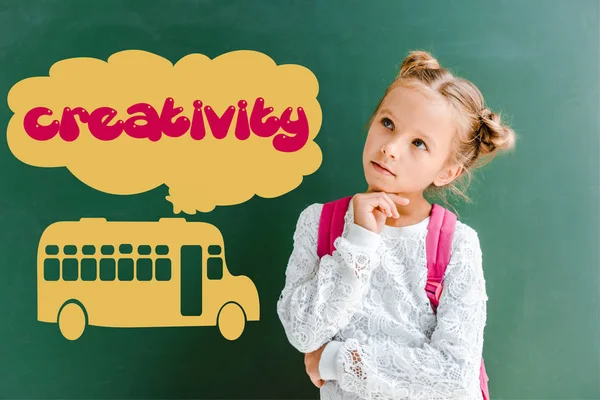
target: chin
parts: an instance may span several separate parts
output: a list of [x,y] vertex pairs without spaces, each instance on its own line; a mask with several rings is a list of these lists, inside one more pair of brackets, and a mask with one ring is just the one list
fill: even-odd
[[366,179],[368,185],[371,190],[380,192],[393,193],[397,193],[401,192],[401,188],[396,183],[396,186],[391,178],[389,182],[385,182],[386,179],[379,178],[375,178],[367,176]]

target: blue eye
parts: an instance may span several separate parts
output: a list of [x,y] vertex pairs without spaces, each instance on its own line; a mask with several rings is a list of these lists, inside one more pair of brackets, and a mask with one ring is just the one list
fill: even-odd
[[[383,126],[389,129],[393,130],[394,126],[393,122],[388,118],[387,117],[383,117],[381,121]],[[388,125],[389,123],[389,127]]]
[[417,144],[416,146],[417,148],[421,148],[420,145],[424,146],[423,150],[427,150],[427,146],[424,141],[421,140],[421,139],[417,139],[413,141],[413,144]]

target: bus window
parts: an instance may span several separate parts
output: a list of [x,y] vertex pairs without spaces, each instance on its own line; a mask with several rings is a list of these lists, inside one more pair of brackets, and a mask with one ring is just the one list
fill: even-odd
[[220,255],[222,250],[220,245],[210,245],[208,248],[208,254],[211,255]]
[[167,258],[160,258],[156,260],[155,272],[156,276],[156,280],[161,281],[169,281],[171,278],[171,260]]
[[92,258],[84,258],[81,262],[81,279],[84,281],[92,281],[96,280],[97,274],[96,264],[96,260]]
[[133,246],[130,244],[121,244],[119,247],[119,252],[122,254],[131,254],[133,251]]
[[133,259],[127,258],[122,258],[124,259],[119,259],[118,264],[118,277],[120,281],[133,281]]
[[103,245],[101,248],[101,254],[106,255],[113,255],[114,253],[114,247],[111,245]]
[[76,255],[77,253],[77,247],[74,245],[66,245],[63,250],[65,255]]
[[137,280],[142,281],[148,281],[152,280],[152,260],[148,258],[141,258],[136,260],[136,268]]
[[95,254],[95,246],[91,245],[84,245],[82,248],[82,253],[85,255],[91,255]]
[[45,249],[46,254],[49,255],[58,255],[59,249],[59,247],[55,245],[47,245]]
[[159,245],[155,247],[156,254],[161,255],[167,255],[169,251],[169,249],[167,245]]
[[59,280],[60,276],[60,263],[59,259],[55,258],[48,258],[44,260],[44,279],[47,281],[55,281]]
[[222,279],[223,275],[223,261],[221,257],[209,257],[207,261],[207,277],[211,280],[215,280]]
[[76,281],[78,278],[78,260],[74,258],[64,258],[62,264],[62,268],[63,280],[68,281]]
[[111,281],[115,280],[116,275],[115,260],[108,258],[103,258],[100,262],[100,279],[103,281]]
[[147,245],[142,245],[138,246],[138,254],[143,255],[150,255],[151,253],[151,246]]

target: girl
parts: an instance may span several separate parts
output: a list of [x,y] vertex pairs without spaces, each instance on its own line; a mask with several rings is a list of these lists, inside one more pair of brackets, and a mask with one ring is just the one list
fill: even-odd
[[424,289],[427,275],[425,242],[432,205],[424,197],[432,191],[449,190],[468,199],[456,183],[499,151],[514,148],[515,132],[501,123],[499,116],[486,108],[480,91],[469,81],[455,76],[443,67],[427,52],[413,51],[406,57],[394,82],[389,86],[371,118],[362,160],[368,190],[353,197],[346,214],[343,233],[335,242],[336,251],[319,259],[317,255],[317,235],[322,204],[312,204],[300,213],[294,236],[294,246],[286,271],[286,281],[277,305],[278,314],[290,343],[305,355],[306,371],[325,399],[482,399],[478,372],[481,364],[487,299],[479,239],[475,230],[457,220],[451,247],[451,256],[444,278],[444,288],[435,315]]

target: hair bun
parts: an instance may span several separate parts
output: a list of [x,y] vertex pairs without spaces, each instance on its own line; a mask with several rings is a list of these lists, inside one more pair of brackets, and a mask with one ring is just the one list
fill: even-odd
[[480,112],[480,116],[482,120],[487,120],[492,118],[494,114],[490,109],[486,108],[485,108]]
[[504,125],[501,120],[501,116],[493,112],[487,108],[484,108],[480,113],[480,117],[481,125],[476,135],[481,144],[479,147],[479,153],[483,155],[491,154],[496,150],[506,150],[514,148],[515,139],[515,135],[511,128]]
[[409,77],[422,74],[423,72],[430,71],[443,71],[443,69],[435,58],[428,52],[419,50],[411,51],[402,63],[399,75],[401,77]]

